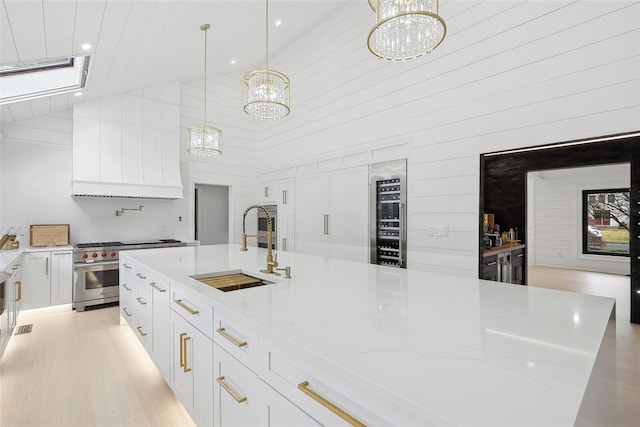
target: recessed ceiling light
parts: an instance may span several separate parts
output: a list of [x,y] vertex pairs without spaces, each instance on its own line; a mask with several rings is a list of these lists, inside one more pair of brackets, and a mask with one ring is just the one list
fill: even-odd
[[84,94],[81,92],[76,92],[74,95],[77,97],[81,96]]
[[90,43],[86,43],[81,46],[81,48],[84,50],[88,50],[92,48],[92,45]]
[[275,20],[275,26],[279,26],[283,23],[282,22],[281,20],[277,20],[276,22]]
[[236,64],[237,61],[234,59],[233,59],[229,62],[232,64]]

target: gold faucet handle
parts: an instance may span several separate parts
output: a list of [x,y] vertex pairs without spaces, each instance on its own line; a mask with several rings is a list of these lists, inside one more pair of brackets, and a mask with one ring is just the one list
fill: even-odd
[[289,279],[292,278],[291,275],[291,267],[289,266],[287,266],[283,268],[276,268],[276,270],[280,270],[285,271],[285,278]]

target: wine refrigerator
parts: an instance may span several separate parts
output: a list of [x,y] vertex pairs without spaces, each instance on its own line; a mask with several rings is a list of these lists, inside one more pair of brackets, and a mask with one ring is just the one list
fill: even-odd
[[406,159],[370,164],[370,263],[375,264],[406,268],[407,224],[406,200],[407,196],[406,187]]

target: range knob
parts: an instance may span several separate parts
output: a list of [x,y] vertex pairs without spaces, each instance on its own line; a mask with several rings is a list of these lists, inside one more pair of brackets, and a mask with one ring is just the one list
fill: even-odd
[[83,255],[82,253],[82,258],[85,259],[89,258],[88,257],[88,254],[84,253]]
[[92,256],[93,258],[97,258],[98,254],[97,253],[93,253]]
[[102,257],[106,257],[107,255],[106,251],[105,253],[104,251],[101,255]]
[[116,252],[111,252],[110,256],[113,257],[117,256],[116,255]]

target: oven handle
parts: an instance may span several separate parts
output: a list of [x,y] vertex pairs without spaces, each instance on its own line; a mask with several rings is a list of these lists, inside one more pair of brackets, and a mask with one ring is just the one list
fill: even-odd
[[107,262],[91,263],[76,263],[73,265],[74,269],[80,269],[84,267],[101,266],[107,266],[118,265],[120,261],[105,261]]

